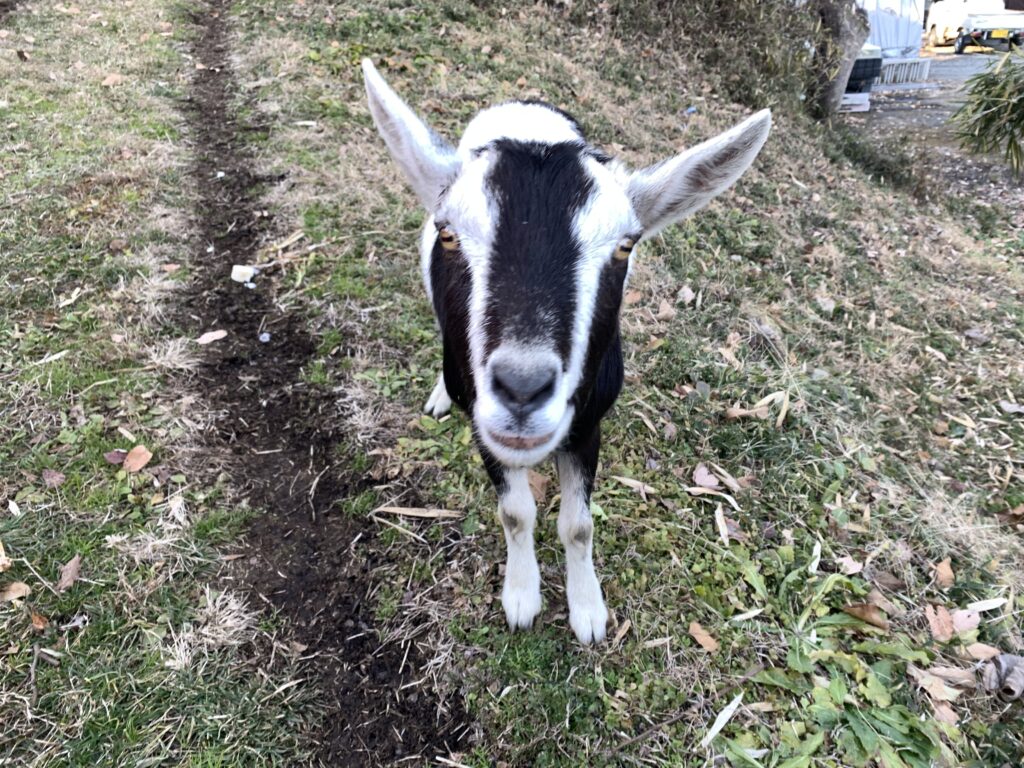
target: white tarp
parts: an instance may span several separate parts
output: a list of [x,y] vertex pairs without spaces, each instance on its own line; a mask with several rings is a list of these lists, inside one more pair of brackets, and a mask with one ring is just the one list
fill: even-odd
[[857,0],[858,5],[866,11],[869,17],[870,31],[868,42],[881,48],[883,58],[911,58],[919,55],[923,28],[924,0]]

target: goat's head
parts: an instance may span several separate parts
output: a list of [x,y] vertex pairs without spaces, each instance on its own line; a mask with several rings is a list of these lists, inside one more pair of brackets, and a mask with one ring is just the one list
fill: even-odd
[[772,117],[765,109],[729,131],[655,166],[632,172],[586,142],[577,122],[556,108],[538,103],[514,102],[483,111],[470,122],[457,149],[435,134],[389,87],[368,60],[362,63],[372,116],[389,149],[431,217],[423,236],[424,267],[446,343],[446,355],[458,355],[466,388],[465,399],[480,439],[499,461],[512,467],[534,464],[560,445],[592,390],[604,355],[617,333],[618,314],[635,244],[696,211],[734,183],[753,161],[767,138]]

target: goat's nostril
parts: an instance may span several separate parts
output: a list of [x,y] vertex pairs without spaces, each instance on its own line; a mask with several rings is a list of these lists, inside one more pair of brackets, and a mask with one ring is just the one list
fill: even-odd
[[530,412],[543,406],[554,394],[557,377],[557,369],[553,367],[522,368],[506,363],[498,363],[493,366],[492,377],[492,387],[495,394],[504,405],[518,412]]

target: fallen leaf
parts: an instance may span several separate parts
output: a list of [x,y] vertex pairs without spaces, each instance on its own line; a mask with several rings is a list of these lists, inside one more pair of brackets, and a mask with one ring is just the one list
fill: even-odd
[[677,437],[678,433],[678,429],[675,424],[671,422],[667,422],[664,426],[663,432],[664,438],[668,441],[672,441]]
[[719,648],[719,644],[698,622],[694,621],[689,624],[689,633],[693,638],[702,648],[710,653],[716,652]]
[[12,568],[13,562],[7,555],[2,541],[0,541],[0,574]]
[[15,581],[0,589],[0,602],[7,602],[27,597],[31,592],[31,588],[23,582]]
[[147,465],[153,456],[152,452],[148,450],[145,446],[140,444],[131,449],[126,455],[123,461],[123,468],[130,473],[134,473],[139,471]]
[[970,610],[958,610],[953,612],[952,617],[952,621],[955,632],[959,635],[977,628],[980,623],[980,613]]
[[722,730],[729,721],[734,715],[742,701],[744,693],[741,690],[718,715],[706,734],[700,743],[701,748],[706,748]]
[[668,301],[663,299],[660,303],[658,311],[655,318],[662,321],[668,321],[674,319],[677,314],[677,310]]
[[727,471],[721,467],[713,463],[712,462],[711,466],[718,477],[727,488],[735,493],[739,493],[743,487],[740,482]]
[[208,331],[195,340],[199,345],[207,345],[224,338],[228,335],[226,330],[220,329],[218,330]]
[[545,500],[547,495],[547,490],[550,482],[550,478],[532,469],[528,471],[528,481],[531,492],[535,501],[539,504]]
[[729,537],[728,526],[726,522],[722,505],[720,503],[716,505],[715,516],[716,526],[719,532],[719,534],[725,546],[729,546]]
[[948,702],[938,701],[932,701],[935,718],[940,722],[955,726],[959,721],[959,716]]
[[65,475],[58,471],[46,468],[42,470],[42,478],[47,488],[57,488],[65,482]]
[[624,299],[625,305],[633,305],[641,301],[644,295],[638,290],[633,289],[626,292]]
[[888,619],[882,611],[876,606],[869,603],[850,604],[841,608],[844,612],[869,624],[878,628],[888,631],[890,627]]
[[936,573],[936,579],[939,585],[943,589],[947,589],[953,586],[955,582],[955,577],[951,565],[951,559],[947,557],[933,567]]
[[81,554],[76,554],[71,560],[61,567],[59,579],[56,588],[58,592],[64,592],[72,587],[79,577],[81,562]]
[[128,452],[122,449],[115,449],[103,454],[104,459],[110,464],[115,465],[123,464]]
[[126,81],[123,75],[116,73],[109,73],[101,83],[102,86],[107,87],[114,87],[122,84]]
[[836,560],[841,572],[845,575],[854,575],[861,572],[864,568],[864,564],[856,560],[849,556],[844,556]]
[[969,656],[975,660],[984,661],[994,658],[1000,654],[1000,650],[992,646],[985,644],[976,642],[966,646],[966,651]]
[[896,605],[886,598],[881,591],[873,587],[867,596],[867,602],[880,608],[889,615],[898,615],[900,612]]
[[940,678],[951,685],[967,688],[974,688],[976,685],[976,676],[974,670],[955,667],[941,666],[932,666],[927,669],[927,672]]
[[612,476],[613,479],[638,492],[645,502],[648,494],[657,495],[657,489],[644,483],[630,478],[619,476]]
[[1024,404],[1020,404],[1005,400],[1000,400],[999,403],[1000,408],[1007,414],[1024,414]]
[[968,605],[967,609],[972,611],[983,612],[1000,608],[1008,602],[1007,598],[1003,597],[986,600],[977,601]]
[[677,300],[681,302],[685,305],[688,305],[693,302],[696,297],[696,295],[688,285],[684,285],[679,291],[677,295]]
[[180,268],[180,264],[174,263],[167,263],[160,266],[165,273],[171,274],[175,272]]
[[925,690],[933,701],[954,701],[962,692],[949,686],[939,677],[933,674],[928,670],[923,670],[912,664],[908,664],[907,671],[909,675],[915,679],[920,687]]
[[704,463],[699,463],[696,467],[693,474],[693,481],[694,485],[700,486],[705,488],[717,490],[721,485],[718,477],[710,471]]
[[763,420],[769,418],[769,410],[767,406],[757,407],[751,409],[747,409],[739,406],[733,406],[726,409],[725,416],[727,420],[735,420],[748,417],[752,417]]
[[825,314],[830,315],[834,312],[836,305],[835,300],[830,297],[824,295],[820,295],[815,297],[816,302],[818,306]]
[[49,624],[49,620],[44,616],[32,610],[31,615],[31,622],[34,629],[38,631],[42,631],[46,629]]
[[945,643],[950,641],[955,633],[955,629],[952,617],[947,609],[942,606],[925,605],[925,612],[926,616],[932,636],[936,641]]

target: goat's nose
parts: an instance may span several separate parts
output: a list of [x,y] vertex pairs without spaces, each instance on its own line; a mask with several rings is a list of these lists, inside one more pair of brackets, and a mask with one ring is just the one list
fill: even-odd
[[542,407],[554,393],[558,372],[557,366],[546,364],[528,367],[516,365],[514,361],[501,360],[495,362],[492,367],[492,387],[497,398],[511,411],[519,415],[526,415]]

